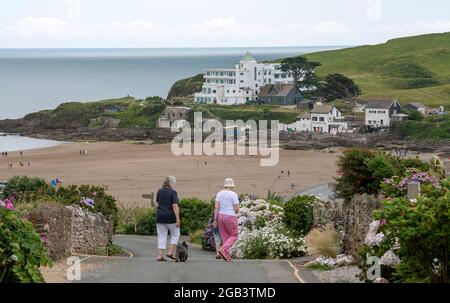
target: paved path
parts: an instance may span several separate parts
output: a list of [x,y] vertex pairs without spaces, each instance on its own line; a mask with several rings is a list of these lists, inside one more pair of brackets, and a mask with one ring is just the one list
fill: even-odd
[[300,191],[286,198],[286,202],[293,198],[298,196],[305,195],[312,195],[317,196],[320,200],[325,201],[332,199],[333,193],[331,189],[330,191],[329,184],[324,184],[315,187]]
[[89,257],[82,262],[82,283],[115,282],[125,282],[144,283],[151,282],[170,283],[174,282],[179,283],[253,283],[296,283],[300,282],[294,273],[294,270],[287,261],[279,260],[239,260],[228,263],[224,261],[215,259],[215,253],[203,251],[200,247],[191,245],[189,249],[189,260],[185,263],[176,263],[171,261],[161,262],[156,262],[156,241],[155,237],[122,235],[115,235],[114,242],[132,253],[135,257]]

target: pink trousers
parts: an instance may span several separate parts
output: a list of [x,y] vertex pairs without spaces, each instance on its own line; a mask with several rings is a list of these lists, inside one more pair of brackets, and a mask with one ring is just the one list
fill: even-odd
[[219,230],[223,245],[222,244],[223,249],[228,256],[230,256],[230,249],[238,239],[238,224],[237,217],[228,215],[218,214],[218,224]]

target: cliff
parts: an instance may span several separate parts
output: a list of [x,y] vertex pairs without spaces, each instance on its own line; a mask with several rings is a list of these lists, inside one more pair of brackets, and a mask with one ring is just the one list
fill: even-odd
[[167,99],[171,99],[175,97],[185,97],[194,95],[196,92],[200,92],[201,91],[204,80],[204,78],[202,74],[201,74],[196,75],[196,76],[180,80],[174,83],[171,88],[168,94]]

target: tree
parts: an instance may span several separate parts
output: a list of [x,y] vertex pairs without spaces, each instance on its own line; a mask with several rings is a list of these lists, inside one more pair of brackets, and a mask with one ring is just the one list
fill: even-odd
[[315,73],[315,69],[321,65],[319,62],[311,62],[306,58],[302,56],[297,57],[289,58],[284,59],[281,64],[281,70],[287,73],[291,73],[294,80],[294,84],[298,89],[307,88],[309,89],[317,87],[319,82]]
[[358,85],[351,79],[339,73],[330,74],[325,77],[325,83],[323,84],[322,93],[323,97],[328,101],[333,101],[337,99],[345,100],[350,101],[355,101],[357,97],[362,92]]

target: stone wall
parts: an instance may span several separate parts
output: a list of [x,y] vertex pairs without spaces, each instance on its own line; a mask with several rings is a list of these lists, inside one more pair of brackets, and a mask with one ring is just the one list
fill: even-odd
[[57,259],[69,256],[73,254],[95,254],[100,250],[104,250],[111,239],[113,234],[113,222],[111,218],[107,218],[101,214],[96,214],[83,210],[78,206],[66,206],[55,204],[42,204],[30,213],[30,220],[35,226],[37,231],[47,243],[47,249],[50,255],[53,259]]
[[333,200],[326,202],[316,202],[313,208],[313,228],[319,228],[332,224],[340,236],[340,253],[357,256],[360,247],[364,242],[365,237],[368,231],[369,226],[372,221],[372,212],[380,207],[380,203],[375,197],[365,194],[353,196],[352,201]]
[[343,207],[344,228],[344,232],[342,240],[342,248],[345,253],[356,257],[359,251],[360,246],[364,245],[364,240],[369,228],[369,226],[372,221],[372,215],[373,211],[380,208],[380,201],[373,196],[365,194],[356,195],[349,201],[344,202]]

